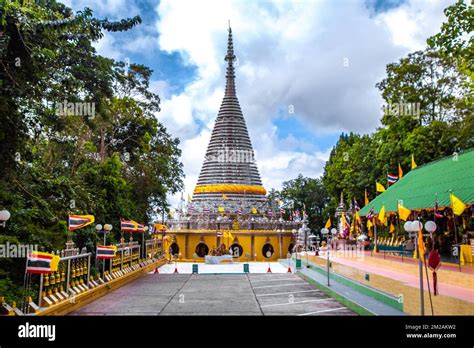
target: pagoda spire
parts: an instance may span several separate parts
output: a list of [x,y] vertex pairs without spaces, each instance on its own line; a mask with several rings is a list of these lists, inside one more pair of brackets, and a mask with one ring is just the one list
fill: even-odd
[[235,70],[233,65],[236,58],[234,52],[233,45],[232,30],[230,26],[230,22],[229,20],[228,38],[227,53],[225,57],[225,61],[227,61],[226,77],[226,81],[225,96],[236,97],[235,84]]
[[229,22],[227,52],[225,56],[226,66],[226,81],[225,92],[215,123],[208,146],[205,157],[193,196],[193,202],[197,208],[215,205],[229,209],[235,209],[235,203],[241,206],[245,205],[248,209],[257,208],[266,200],[265,196],[266,192],[262,184],[256,163],[253,149],[243,114],[240,107],[235,87],[235,74],[234,65],[236,57],[234,53],[232,30]]

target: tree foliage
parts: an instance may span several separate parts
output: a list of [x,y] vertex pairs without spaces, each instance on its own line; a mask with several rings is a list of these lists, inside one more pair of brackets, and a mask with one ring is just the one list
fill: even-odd
[[342,191],[347,204],[356,197],[359,203],[363,202],[364,190],[373,198],[375,194],[375,180],[387,186],[386,173],[398,174],[398,162],[406,173],[410,168],[412,154],[418,165],[430,162],[437,159],[474,146],[474,116],[472,75],[473,53],[473,41],[472,34],[474,19],[474,11],[461,0],[446,9],[447,20],[442,26],[440,32],[427,40],[428,46],[425,50],[412,53],[396,62],[387,65],[387,75],[377,86],[387,106],[391,104],[403,105],[420,103],[420,113],[394,114],[387,107],[381,121],[381,126],[372,134],[363,136],[352,134],[341,136],[332,151],[324,170],[323,183],[331,198],[331,207],[337,206],[339,196]]
[[[154,206],[166,207],[166,195],[181,190],[183,173],[178,140],[171,137],[155,115],[159,110],[160,98],[148,89],[152,72],[149,68],[136,64],[129,65],[98,55],[92,44],[103,36],[104,31],[119,32],[129,30],[142,21],[138,16],[116,22],[96,18],[88,7],[76,13],[57,1],[21,2],[2,2],[0,46],[0,149],[1,174],[0,179],[0,209],[8,209],[12,216],[0,233],[0,241],[33,245],[47,251],[62,249],[66,240],[68,214],[93,214],[98,224],[111,223],[115,232],[110,237],[110,242],[119,240],[119,219],[124,218],[148,223],[152,220]],[[25,261],[0,260],[0,289],[3,295],[20,283]],[[92,226],[74,233],[78,247],[85,246],[91,248],[99,237]],[[93,113],[60,112],[65,104],[94,106]]]

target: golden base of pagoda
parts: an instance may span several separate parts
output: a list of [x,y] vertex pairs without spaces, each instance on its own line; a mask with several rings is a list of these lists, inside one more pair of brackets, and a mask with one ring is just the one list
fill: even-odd
[[[235,230],[228,231],[205,230],[168,230],[166,234],[164,249],[167,259],[174,260],[174,256],[178,255],[179,261],[188,260],[204,261],[205,255],[218,254],[227,254],[231,253],[234,257],[234,261],[263,261],[261,262],[275,261],[282,258],[286,258],[288,253],[294,247],[293,235],[291,231],[279,232],[268,230],[260,230],[256,231],[248,230],[243,231]],[[232,238],[227,237],[227,232],[231,232]]]

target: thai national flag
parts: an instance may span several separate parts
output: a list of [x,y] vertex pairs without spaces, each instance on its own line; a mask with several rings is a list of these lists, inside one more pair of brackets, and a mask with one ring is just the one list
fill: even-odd
[[354,199],[354,208],[356,211],[360,211],[360,208],[355,198]]
[[372,207],[368,212],[366,216],[367,219],[372,219],[374,215],[374,207]]
[[397,182],[398,180],[398,176],[391,174],[387,174],[387,180],[389,184],[393,184]]

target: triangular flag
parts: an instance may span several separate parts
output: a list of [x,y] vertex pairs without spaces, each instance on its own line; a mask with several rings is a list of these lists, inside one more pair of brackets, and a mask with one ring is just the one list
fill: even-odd
[[389,232],[392,233],[395,231],[395,228],[392,221],[390,224],[390,228]]
[[325,225],[325,228],[328,229],[331,227],[331,221],[330,217],[329,217]]
[[398,165],[398,175],[400,180],[403,176],[403,171],[401,166],[399,162]]
[[385,209],[384,204],[381,209],[379,214],[378,219],[382,224],[385,223],[386,219],[385,214]]
[[398,205],[398,213],[401,220],[406,221],[410,215],[411,214],[411,210],[408,210],[410,209],[403,207],[399,202]]
[[373,225],[373,224],[370,219],[368,220],[367,221],[367,228],[370,230]]
[[253,214],[257,214],[257,209],[254,207],[252,207],[251,212]]
[[187,195],[188,199],[187,197],[188,202],[191,202],[192,200],[191,195],[189,194]]
[[452,209],[454,214],[457,215],[461,215],[466,208],[467,207],[465,203],[453,194],[451,192],[450,195],[451,207]]
[[376,191],[379,192],[383,192],[385,191],[385,187],[381,184],[377,182],[376,183]]
[[224,200],[228,200],[228,199],[227,195],[223,194],[222,193],[222,197]]
[[416,162],[415,161],[413,153],[411,156],[411,168],[412,170],[416,168],[417,166]]
[[369,201],[367,191],[365,188],[364,204],[365,206],[369,204]]

